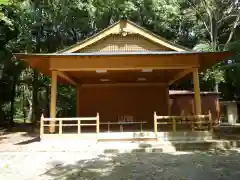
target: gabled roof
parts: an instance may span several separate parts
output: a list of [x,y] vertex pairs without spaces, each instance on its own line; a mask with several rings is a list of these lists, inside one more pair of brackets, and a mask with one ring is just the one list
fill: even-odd
[[117,22],[90,37],[71,46],[57,52],[58,53],[72,53],[80,50],[95,43],[108,36],[112,34],[122,34],[123,36],[129,34],[137,34],[155,43],[168,48],[171,50],[176,51],[192,51],[189,49],[181,46],[167,40],[151,32],[128,20],[121,20]]

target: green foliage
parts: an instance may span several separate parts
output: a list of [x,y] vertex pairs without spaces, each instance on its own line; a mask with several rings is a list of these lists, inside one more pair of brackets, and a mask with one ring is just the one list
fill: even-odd
[[[15,108],[18,116],[25,116],[31,121],[36,122],[41,112],[48,115],[50,85],[49,84],[49,78],[29,68],[21,69],[18,65],[18,61],[12,59],[11,52],[26,52],[51,53],[62,49],[90,36],[112,24],[120,19],[125,18],[129,19],[163,37],[179,44],[198,51],[214,51],[230,49],[237,54],[231,66],[226,67],[224,63],[218,64],[212,68],[201,74],[201,86],[205,90],[213,90],[216,83],[221,85],[219,87],[223,93],[223,97],[229,99],[238,99],[239,95],[240,83],[234,74],[238,74],[240,71],[238,64],[240,60],[238,55],[240,51],[239,47],[239,21],[240,17],[239,8],[239,2],[233,3],[233,0],[116,0],[11,0],[7,5],[1,6],[1,12],[0,16],[1,22],[0,42],[2,47],[4,47],[4,53],[0,53],[0,68],[4,69],[4,76],[0,76],[9,85],[8,88],[13,85],[13,79],[17,79],[16,98]],[[58,114],[64,116],[75,114],[75,93],[73,87],[59,86],[58,109]],[[176,87],[189,89],[192,88],[192,83],[189,79]],[[4,91],[6,100],[0,99],[8,104],[11,99],[11,92]]]
[[9,2],[9,0],[0,0],[0,5],[3,4],[8,4]]
[[[21,71],[22,66],[20,62],[15,59],[14,58],[11,51],[6,47],[6,44],[17,35],[17,30],[9,26],[9,24],[4,21],[0,21],[0,88],[1,86],[0,91],[1,96],[0,101],[0,120],[3,120],[9,118],[12,120],[14,118],[10,115],[13,113],[13,96],[14,96],[13,92],[15,92],[15,85],[17,81],[17,79]],[[0,121],[0,124],[4,122]]]

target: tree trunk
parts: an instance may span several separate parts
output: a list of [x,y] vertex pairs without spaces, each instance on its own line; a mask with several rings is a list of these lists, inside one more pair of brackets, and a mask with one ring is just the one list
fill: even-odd
[[34,70],[33,82],[32,87],[32,122],[33,126],[35,126],[38,119],[39,118],[41,117],[38,117],[38,107],[39,109],[38,104],[38,81],[37,83],[38,79],[38,74],[36,70]]
[[12,85],[11,101],[11,105],[10,112],[11,116],[10,117],[10,126],[13,127],[14,127],[14,114],[15,110],[14,112],[14,107],[16,92],[16,82],[15,79]]
[[23,112],[24,124],[26,124],[26,118],[25,105],[25,84],[23,84],[22,87],[23,87],[22,90],[22,110]]
[[27,118],[29,122],[32,122],[32,111],[33,113],[32,106],[32,100],[30,99],[28,99],[29,107],[28,115]]
[[[38,82],[38,73],[34,68],[33,72],[34,72],[33,78],[32,91],[32,121],[33,127],[35,127],[37,122],[40,118],[41,117],[37,114],[39,114],[38,97],[38,89],[39,91]],[[36,35],[36,48],[35,52],[38,53],[42,52],[41,51],[40,44],[40,36],[41,26],[40,26]],[[41,17],[42,10],[41,8],[40,11],[40,15]],[[37,6],[35,7],[36,9],[39,4],[34,4]]]
[[215,84],[215,88],[214,86],[215,92],[217,92],[218,94],[219,90],[219,85],[216,81]]

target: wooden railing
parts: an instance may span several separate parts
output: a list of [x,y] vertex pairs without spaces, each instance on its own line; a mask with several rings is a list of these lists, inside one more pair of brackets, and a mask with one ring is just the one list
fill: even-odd
[[[63,134],[63,127],[77,127],[77,134],[81,134],[81,127],[86,126],[96,126],[96,133],[99,134],[99,114],[98,112],[96,117],[85,117],[67,118],[44,118],[43,116],[41,117],[40,126],[40,136],[44,135],[45,133],[45,127],[48,127],[49,129],[52,127],[58,127],[58,133],[59,135]],[[95,121],[95,123],[83,123],[81,122],[87,121],[87,122],[91,121]],[[75,122],[73,121],[77,122],[72,124],[66,123],[65,125],[65,122]]]
[[213,129],[212,124],[212,118],[211,113],[210,110],[208,115],[200,115],[182,116],[157,116],[156,112],[154,112],[154,131],[156,138],[159,129],[159,125],[172,125],[172,131],[175,132],[177,131],[177,125],[190,125],[192,130],[193,131],[203,129],[207,129],[210,131],[214,130]]
[[142,133],[143,129],[143,124],[145,124],[148,122],[146,121],[137,121],[127,122],[121,121],[123,122],[119,121],[121,122],[113,122],[107,121],[109,122],[101,122],[100,125],[107,125],[107,131],[110,132],[110,125],[119,125],[119,131],[122,132],[123,132],[123,129],[124,125],[133,125],[140,124],[140,130]]

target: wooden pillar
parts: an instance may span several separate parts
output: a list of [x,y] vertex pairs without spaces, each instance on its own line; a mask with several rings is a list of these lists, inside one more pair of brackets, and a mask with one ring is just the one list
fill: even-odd
[[201,101],[200,89],[199,80],[198,69],[196,68],[193,73],[193,77],[194,89],[194,93],[195,107],[195,111],[197,115],[198,115],[202,114]]
[[209,131],[213,132],[211,131],[213,131],[213,125],[212,127],[213,122],[212,124],[212,117],[210,109],[209,112]]
[[79,101],[80,97],[80,85],[77,84],[76,87],[76,116],[79,117],[80,117],[80,99]]
[[168,102],[169,100],[168,105],[168,116],[171,116],[172,114],[172,113],[173,99],[169,98]]
[[[52,71],[51,87],[51,96],[50,111],[50,116],[51,118],[55,118],[56,116],[56,108],[57,92],[57,71]],[[50,133],[54,133],[55,131],[55,121],[53,120],[51,121],[50,122],[50,130],[49,128]]]
[[170,99],[169,92],[169,88],[167,85],[166,90],[166,96],[167,110],[166,115],[168,115],[169,117],[170,113]]

